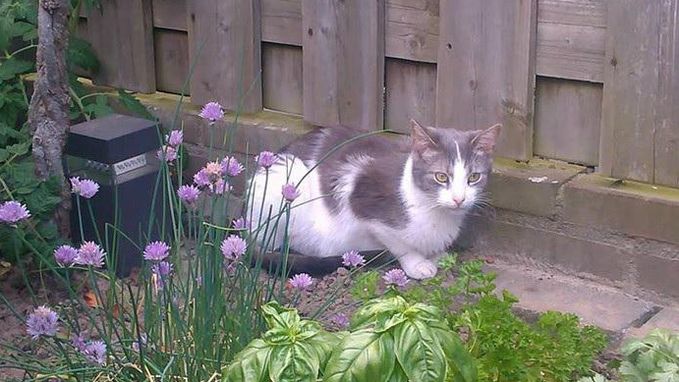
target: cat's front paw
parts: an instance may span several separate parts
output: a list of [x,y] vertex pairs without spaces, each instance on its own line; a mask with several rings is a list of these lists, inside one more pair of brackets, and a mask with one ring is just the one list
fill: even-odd
[[437,272],[437,265],[433,262],[427,259],[423,259],[419,261],[401,261],[401,265],[407,276],[413,279],[421,280],[431,278],[435,276]]

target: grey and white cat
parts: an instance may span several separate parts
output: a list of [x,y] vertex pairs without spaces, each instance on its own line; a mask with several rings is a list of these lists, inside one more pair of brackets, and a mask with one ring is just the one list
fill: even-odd
[[[258,217],[279,211],[283,202],[280,189],[287,183],[295,184],[300,194],[292,203],[288,230],[290,250],[302,255],[317,258],[336,256],[351,250],[367,251],[386,249],[397,258],[407,275],[415,280],[433,277],[437,271],[437,261],[458,236],[464,217],[473,205],[484,201],[483,193],[491,171],[492,155],[500,129],[499,124],[482,131],[460,131],[448,128],[425,127],[411,120],[411,136],[393,139],[382,134],[352,139],[364,132],[344,127],[319,128],[305,135],[280,151],[277,163],[268,170],[261,169],[253,176],[250,197],[251,218],[256,229]],[[280,246],[284,239],[283,218],[272,248]],[[341,147],[324,158],[335,147],[350,140]]]

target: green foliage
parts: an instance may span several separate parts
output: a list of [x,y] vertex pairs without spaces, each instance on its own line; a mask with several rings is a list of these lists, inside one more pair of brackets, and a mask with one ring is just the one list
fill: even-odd
[[620,373],[624,381],[629,382],[679,382],[679,334],[670,332],[666,330],[659,329],[653,331],[643,339],[635,339],[631,340],[624,345],[621,350],[625,358],[620,367]]
[[251,342],[223,372],[223,381],[315,381],[320,378],[329,382],[354,381],[374,381],[376,376],[381,376],[384,381],[448,381],[471,382],[476,380],[475,364],[457,335],[448,329],[438,309],[424,304],[410,304],[399,295],[369,301],[354,314],[351,332],[330,333],[321,329],[319,323],[300,319],[295,310],[282,308],[277,303],[269,303],[262,308],[269,329],[262,337]]

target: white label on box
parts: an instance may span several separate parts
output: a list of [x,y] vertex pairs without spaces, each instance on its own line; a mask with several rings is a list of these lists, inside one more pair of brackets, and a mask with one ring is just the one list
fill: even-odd
[[137,156],[129,158],[123,161],[113,164],[113,170],[116,176],[135,170],[144,166],[147,164],[146,154],[142,154]]

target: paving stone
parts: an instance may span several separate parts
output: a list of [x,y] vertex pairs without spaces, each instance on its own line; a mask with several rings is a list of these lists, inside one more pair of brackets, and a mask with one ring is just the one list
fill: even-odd
[[556,276],[533,269],[516,267],[498,264],[488,265],[488,270],[498,273],[496,283],[499,291],[506,289],[519,298],[518,307],[526,310],[542,312],[552,310],[573,313],[579,316],[584,323],[595,325],[609,331],[620,331],[626,328],[652,309],[653,305],[643,301],[639,301],[618,291],[588,283],[581,279],[562,276]]
[[679,189],[648,185],[629,181],[623,182],[591,174],[578,176],[566,185],[564,191],[564,219],[579,224],[597,227],[621,232],[633,236],[638,236],[679,244]]
[[679,299],[679,258],[672,259],[653,256],[648,254],[643,256],[638,256],[636,262],[637,262],[638,282],[642,288],[653,290],[677,299]]
[[673,332],[679,332],[679,308],[664,308],[639,328],[632,328],[626,331],[625,337],[636,337],[638,338],[643,337],[653,330],[658,328],[667,329]]
[[578,166],[564,164],[559,162],[543,160],[533,160],[527,163],[520,162],[497,158],[494,162],[494,170],[489,182],[488,189],[492,199],[492,204],[496,207],[527,213],[539,216],[553,216],[556,212],[558,191],[562,184],[585,169]]

